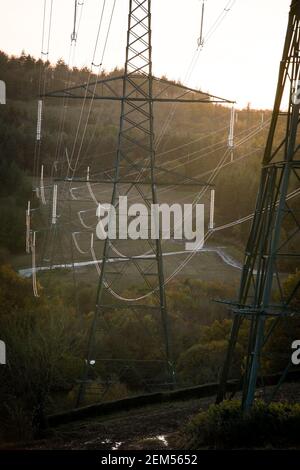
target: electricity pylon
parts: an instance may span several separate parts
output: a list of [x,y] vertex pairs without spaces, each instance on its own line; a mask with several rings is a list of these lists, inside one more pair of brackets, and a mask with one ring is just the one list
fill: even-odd
[[[225,397],[227,381],[232,367],[241,325],[245,321],[249,321],[248,346],[244,367],[242,404],[244,410],[248,410],[252,405],[259,376],[263,375],[262,362],[266,355],[272,360],[272,351],[266,349],[278,327],[299,313],[295,300],[299,289],[300,281],[296,282],[291,291],[284,289],[283,282],[286,278],[287,270],[293,274],[299,265],[300,247],[299,233],[300,225],[299,212],[289,200],[300,180],[299,139],[299,90],[300,54],[300,0],[293,0],[291,4],[288,24],[282,59],[280,65],[278,82],[271,122],[262,164],[260,185],[258,193],[255,212],[245,254],[238,299],[237,303],[232,303],[234,317],[226,359],[223,368],[217,400],[218,403]],[[289,345],[285,355],[286,365],[276,388],[280,386],[291,366],[291,345]],[[284,99],[288,99],[286,112],[281,112],[281,107],[285,105]]]
[[[103,254],[99,261],[99,274],[96,305],[90,332],[85,366],[78,397],[77,406],[82,402],[89,379],[99,376],[107,387],[113,382],[113,375],[121,376],[131,370],[138,375],[151,390],[159,385],[173,387],[175,380],[175,376],[170,337],[170,332],[166,301],[161,238],[161,232],[159,238],[152,241],[148,235],[147,240],[112,240],[109,234],[104,243],[96,241]],[[99,79],[85,84],[47,93],[47,97],[121,101],[120,124],[116,157],[112,178],[103,171],[103,178],[76,179],[76,183],[83,182],[108,184],[112,186],[110,204],[120,213],[119,196],[127,196],[133,198],[135,203],[143,203],[149,207],[157,202],[157,186],[169,182],[176,183],[180,177],[183,184],[199,184],[196,180],[178,175],[161,168],[156,164],[153,115],[153,103],[231,103],[233,102],[179,84],[154,77],[152,73],[151,16],[151,0],[129,0],[129,9],[125,68],[122,76]],[[157,344],[153,342],[154,360],[147,360],[142,357],[102,357],[107,351],[97,336],[98,328],[111,328],[110,320],[114,312],[124,310],[124,316],[133,314],[141,320],[147,311],[161,324],[164,351],[157,351]],[[128,278],[138,275],[139,294],[133,299],[115,292],[124,276]],[[147,364],[151,363],[159,378],[151,383],[143,377]],[[163,375],[158,369],[157,363],[163,364]],[[101,371],[97,373],[97,365],[102,363],[107,366],[99,366]]]

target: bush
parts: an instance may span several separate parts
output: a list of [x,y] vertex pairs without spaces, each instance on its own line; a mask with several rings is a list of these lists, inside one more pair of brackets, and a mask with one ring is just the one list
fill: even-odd
[[239,401],[225,401],[218,405],[211,405],[207,411],[201,412],[194,416],[186,427],[183,432],[183,447],[189,449],[197,449],[203,447],[210,447],[222,449],[238,448],[267,447],[265,446],[283,447],[299,445],[300,413],[300,404],[278,403],[273,403],[268,405],[262,401],[256,401],[251,410],[247,413],[243,413],[241,409],[241,405]]
[[30,279],[21,278],[9,265],[0,268],[0,324],[1,338],[6,344],[7,349],[8,367],[0,367],[0,418],[1,424],[0,439],[18,439],[27,438],[40,431],[45,426],[46,414],[60,407],[55,402],[56,396],[60,393],[69,391],[81,373],[83,350],[82,344],[84,337],[79,329],[85,325],[76,315],[73,309],[66,306],[57,298],[48,299],[39,286],[40,298],[34,298],[32,294],[32,287]]

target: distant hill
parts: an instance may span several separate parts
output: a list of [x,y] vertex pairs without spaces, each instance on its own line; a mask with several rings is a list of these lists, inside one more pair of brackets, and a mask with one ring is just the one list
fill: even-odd
[[[33,165],[37,112],[37,100],[41,89],[52,90],[86,82],[89,74],[87,68],[70,70],[62,59],[53,65],[23,53],[19,57],[9,56],[0,50],[0,78],[6,82],[7,90],[7,105],[0,108],[0,151],[1,189],[0,214],[2,221],[0,232],[0,246],[11,253],[23,251],[24,211],[30,193],[31,179],[33,175]],[[230,114],[229,107],[210,104],[182,104],[174,109],[171,104],[155,105],[155,131],[158,136],[171,112],[172,118],[170,124],[166,129],[157,152],[157,164],[172,169],[185,176],[196,176],[206,181],[226,151]],[[260,162],[268,125],[261,129],[262,111],[248,109],[238,110],[235,132],[235,140],[237,147],[234,153],[235,164],[228,163],[214,180],[217,190],[216,207],[218,222],[223,223],[248,214],[253,209],[258,180]],[[118,103],[104,102],[94,102],[88,123],[86,135],[82,150],[82,161],[91,166],[96,171],[113,165],[118,131],[120,107]],[[65,148],[70,148],[73,144],[81,106],[80,100],[69,101],[67,118],[62,133],[60,127],[60,119],[63,105],[62,100],[48,98],[45,103],[43,120],[41,152],[46,175],[50,173],[54,155],[60,138],[62,152]],[[233,234],[234,237],[244,237],[244,229],[241,225]],[[102,77],[119,75],[123,72],[117,69],[107,74],[103,73]],[[264,111],[263,118],[265,124],[270,116],[270,111]]]

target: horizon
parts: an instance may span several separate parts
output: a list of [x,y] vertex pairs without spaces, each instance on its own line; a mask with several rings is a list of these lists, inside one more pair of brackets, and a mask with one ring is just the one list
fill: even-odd
[[[259,112],[259,111],[272,113],[273,107],[269,108],[256,108],[252,107],[250,102],[247,102],[244,107],[238,107],[236,103],[234,105],[236,112],[245,111],[249,108],[250,111]],[[10,54],[0,49],[0,53],[5,54],[9,59],[14,59],[18,60],[23,56],[30,57],[36,61],[40,60],[40,57],[36,57],[25,51],[21,51],[21,53],[16,55],[14,54]],[[104,70],[104,73],[108,76],[116,70],[122,72],[124,69],[124,67],[115,67],[114,69],[108,70]],[[160,75],[162,76],[156,78],[163,78],[170,82],[174,82],[176,84],[184,84],[180,80],[176,80],[172,79],[164,75]],[[214,103],[215,105],[227,108],[233,106],[225,102],[223,103]],[[57,64],[57,62],[50,62],[50,66],[54,68]],[[78,69],[78,71],[84,70],[86,69],[85,65]],[[197,91],[205,93],[202,89],[198,89]],[[97,75],[95,72],[94,74],[95,78]],[[67,67],[69,65],[64,62]]]
[[[202,51],[196,53],[201,15],[201,0],[189,0],[188,5],[182,8],[180,0],[166,0],[162,3],[157,0],[152,0],[153,70],[153,74],[183,83],[188,86],[236,101],[236,109],[245,109],[249,103],[251,109],[264,110],[272,110],[278,75],[279,63],[281,58],[290,0],[275,3],[271,0],[259,1],[235,0],[227,1],[223,0],[205,1],[204,31],[204,46]],[[36,59],[40,58],[44,2],[12,0],[9,4],[2,5],[0,24],[0,38],[1,50],[10,56],[19,56],[22,51]],[[73,24],[74,6],[73,0],[66,0],[58,4],[57,0],[53,0],[53,8],[49,55],[49,62],[54,65],[61,57],[69,66],[68,54]],[[85,0],[82,10],[82,17],[78,34],[74,66],[91,68],[91,61],[99,19],[103,5],[103,0]],[[116,68],[122,68],[124,63],[128,8],[127,2],[116,0],[114,14],[103,63],[103,67],[107,73]],[[102,28],[96,54],[99,63],[113,6],[113,0],[108,0],[105,7]],[[47,19],[50,15],[50,1],[46,5],[46,28]],[[18,34],[12,35],[12,20]],[[216,23],[221,14],[223,21]],[[272,22],[268,20],[272,10]],[[225,5],[232,7],[226,12]],[[172,21],[168,20],[172,10]],[[19,15],[15,15],[15,10],[19,10]],[[22,20],[26,14],[26,21]]]

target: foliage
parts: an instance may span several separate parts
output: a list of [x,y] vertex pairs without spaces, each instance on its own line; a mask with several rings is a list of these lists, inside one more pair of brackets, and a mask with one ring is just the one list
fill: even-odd
[[24,250],[25,243],[24,228],[25,213],[24,209],[26,200],[30,197],[31,190],[28,179],[23,171],[22,172],[16,162],[11,156],[10,150],[8,159],[5,154],[1,152],[1,140],[3,142],[1,135],[1,121],[0,123],[0,153],[2,158],[0,160],[0,212],[1,219],[0,236],[0,246],[12,252],[20,252]]
[[[285,299],[289,299],[294,292],[293,299],[289,303],[288,308],[299,313],[291,316],[281,318],[278,320],[273,333],[267,343],[265,349],[266,353],[262,359],[262,368],[264,373],[277,373],[285,369],[290,360],[291,352],[292,354],[291,345],[293,340],[300,338],[300,323],[299,319],[300,305],[300,272],[296,271],[295,273],[289,275],[282,283],[282,294],[279,291],[276,296],[277,301],[281,295],[283,295]],[[266,329],[270,328],[272,324],[272,320],[267,321]]]
[[[197,342],[187,349],[183,351],[179,357],[177,366],[178,376],[183,383],[188,384],[192,383],[194,385],[210,382],[215,382],[219,380],[227,349],[232,322],[231,320],[225,319],[221,321],[215,320],[211,325],[202,327]],[[241,373],[243,360],[245,352],[247,333],[247,325],[243,324],[240,336],[236,346],[231,373],[232,377],[239,377]]]
[[300,404],[280,403],[272,403],[268,405],[262,401],[256,401],[249,412],[243,413],[241,409],[241,403],[238,401],[225,401],[220,404],[210,406],[207,411],[202,411],[193,417],[186,427],[183,432],[183,444],[184,448],[197,449],[204,447],[219,449],[246,448],[260,448],[268,446],[278,447],[295,446],[299,444],[300,408]]
[[[0,52],[0,78],[6,82],[8,98],[7,105],[1,107],[0,120],[0,322],[1,339],[7,342],[9,367],[1,369],[0,393],[1,401],[0,417],[5,423],[12,422],[22,436],[42,425],[46,413],[70,405],[77,392],[76,379],[80,376],[86,349],[86,335],[91,323],[95,306],[95,291],[90,283],[82,281],[75,286],[66,269],[40,275],[39,299],[32,297],[31,281],[21,277],[3,262],[11,262],[13,255],[19,255],[24,249],[25,235],[25,212],[27,200],[32,197],[34,152],[35,147],[36,109],[40,73],[45,72],[47,90],[61,89],[65,87],[72,72],[72,85],[86,82],[89,72],[86,68],[70,70],[61,59],[53,66],[24,53],[16,57]],[[174,356],[180,385],[189,385],[218,380],[226,349],[231,325],[224,307],[211,299],[235,297],[236,286],[228,280],[223,283],[190,279],[170,282],[166,293],[171,322]],[[96,362],[93,373],[104,378],[113,372],[116,382],[106,395],[107,400],[146,390],[142,379],[147,373],[159,376],[160,371],[159,360],[164,354],[163,335],[160,318],[140,310],[137,315],[126,309],[115,310],[102,319],[94,341],[100,346],[104,357],[138,359],[146,359],[146,363],[131,369]],[[157,166],[173,160],[180,163],[180,174],[189,177],[201,176],[203,181],[218,162],[226,147],[230,110],[224,106],[184,104],[180,112],[172,113],[172,132],[168,128],[157,152]],[[265,137],[263,131],[241,148],[235,150],[234,159],[256,148],[251,158],[225,167],[216,179],[216,218],[220,224],[242,217],[252,211],[258,184],[261,153]],[[82,152],[86,161],[93,161],[93,173],[112,166],[119,123],[119,106],[115,103],[94,102],[88,122]],[[46,175],[51,174],[53,158],[58,148],[72,148],[81,108],[79,100],[69,101],[63,132],[61,136],[59,123],[63,102],[49,99],[43,122],[41,148]],[[238,139],[244,137],[249,129],[259,125],[261,118],[260,110],[239,110],[236,131]],[[238,376],[243,368],[247,339],[248,327],[244,321],[237,346],[232,375]],[[226,235],[239,250],[243,247],[248,233],[248,224],[243,224],[227,231]],[[166,104],[155,109],[155,133],[163,128],[172,106]],[[271,341],[270,348],[281,351],[289,349],[288,337],[282,327]],[[299,273],[287,279],[283,288],[285,293],[290,292],[299,280]],[[277,371],[281,362],[263,362],[263,371]],[[212,145],[214,150],[207,153],[210,157],[193,160],[193,156],[206,155],[206,148]],[[115,70],[108,73],[104,72],[102,77],[121,75],[121,71]],[[104,391],[94,380],[90,387],[96,387],[97,396]],[[82,119],[88,116],[84,109]],[[129,297],[136,293],[132,288]],[[220,141],[225,145],[219,149]]]
[[19,277],[9,266],[0,266],[0,324],[1,338],[6,344],[7,349],[8,365],[1,368],[1,382],[0,389],[1,403],[0,414],[3,420],[11,425],[18,423],[17,428],[23,428],[26,433],[43,426],[47,410],[51,409],[51,394],[58,390],[70,389],[79,375],[82,364],[82,356],[80,331],[75,313],[71,309],[66,310],[62,302],[55,298],[50,301],[41,292],[41,297],[37,299],[32,296],[32,289],[30,281]]
[[[4,221],[0,228],[0,245],[6,248],[12,253],[19,253],[24,245],[22,231],[26,201],[29,195],[28,180],[32,177],[35,146],[34,140],[36,124],[36,102],[39,92],[40,75],[45,76],[45,90],[64,89],[72,76],[72,86],[86,82],[89,72],[86,68],[80,69],[74,67],[71,71],[61,59],[55,64],[38,60],[24,52],[19,57],[9,56],[0,50],[0,76],[7,84],[7,105],[1,107],[0,120],[0,145],[2,185],[1,197],[12,197],[9,201],[0,202],[0,215]],[[165,165],[165,160],[170,161],[183,162],[177,171],[184,176],[196,176],[211,170],[217,163],[224,152],[226,145],[230,112],[226,106],[202,104],[198,106],[191,104],[185,104],[180,107],[181,112],[172,113],[172,132],[168,129],[163,138],[157,153],[157,165]],[[217,214],[220,223],[227,222],[229,213],[232,220],[250,212],[253,208],[258,180],[259,150],[249,160],[224,168],[216,180],[219,189],[216,196]],[[82,151],[87,161],[93,161],[93,173],[111,167],[117,139],[119,122],[119,107],[117,103],[95,101],[87,124],[86,137]],[[81,108],[79,100],[69,101],[63,132],[60,135],[61,100],[49,99],[47,103],[47,110],[43,118],[41,149],[46,175],[51,173],[51,165],[58,148],[72,148]],[[239,117],[236,127],[236,132],[244,136],[246,130],[260,123],[261,115],[259,111],[247,109],[239,111]],[[155,114],[155,132],[159,134],[171,109],[171,105],[157,106]],[[264,141],[263,133],[259,133],[241,152],[261,147]],[[248,228],[245,224],[237,230],[229,230],[228,235],[233,235],[235,239],[244,240]],[[212,145],[219,149],[209,153],[209,158],[193,159]],[[121,75],[122,71],[116,69],[110,72],[104,72],[100,78]],[[9,221],[8,203],[15,206]],[[237,208],[232,193],[239,198],[240,203]],[[183,159],[188,153],[192,157],[189,163]],[[83,120],[88,116],[84,109]],[[241,150],[236,149],[236,158]],[[220,142],[225,145],[220,150]],[[26,186],[26,191],[20,191]],[[187,147],[186,142],[191,142]]]

